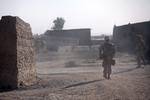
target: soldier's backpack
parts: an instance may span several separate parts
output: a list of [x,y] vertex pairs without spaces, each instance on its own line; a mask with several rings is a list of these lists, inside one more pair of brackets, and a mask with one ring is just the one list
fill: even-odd
[[106,57],[104,56],[109,56],[113,58],[115,54],[115,49],[114,45],[108,42],[109,43],[104,43],[102,50],[103,48],[103,56]]

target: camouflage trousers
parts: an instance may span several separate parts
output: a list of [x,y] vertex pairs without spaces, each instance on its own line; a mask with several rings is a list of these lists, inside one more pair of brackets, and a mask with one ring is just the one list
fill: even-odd
[[110,79],[110,75],[112,71],[111,66],[111,64],[112,58],[107,58],[103,59],[103,64],[102,65],[104,69],[103,72],[103,76],[108,79]]

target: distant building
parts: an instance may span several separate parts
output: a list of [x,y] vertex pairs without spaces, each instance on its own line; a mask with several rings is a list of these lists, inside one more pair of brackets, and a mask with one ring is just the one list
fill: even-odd
[[65,37],[53,36],[49,36],[45,35],[47,36],[44,35],[45,40],[46,44],[60,46],[72,46],[79,45],[79,39],[70,37]]
[[117,50],[124,52],[135,53],[135,34],[140,33],[142,33],[147,47],[147,50],[145,52],[147,56],[148,59],[150,59],[150,21],[146,21],[148,22],[144,22],[131,24],[130,23],[126,25],[118,26],[114,26],[113,33],[113,39],[115,40],[113,40],[115,43],[117,47]]
[[91,41],[92,45],[101,45],[104,41],[104,35],[99,35],[101,36],[91,36]]
[[49,30],[44,33],[45,37],[47,37],[48,42],[47,40],[47,42],[55,44],[59,46],[60,44],[60,46],[65,45],[65,46],[68,45],[72,45],[70,46],[75,45],[90,45],[91,43],[91,30],[87,28],[88,29],[78,29],[62,30]]

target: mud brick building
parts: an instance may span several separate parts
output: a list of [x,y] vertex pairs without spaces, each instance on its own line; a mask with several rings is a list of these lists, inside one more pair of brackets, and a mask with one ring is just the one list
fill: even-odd
[[27,23],[26,23],[18,17],[8,16],[3,16],[0,21],[0,62],[0,88],[9,88],[11,89],[16,88],[20,86],[29,85],[33,84],[36,80],[36,73],[34,57],[33,40],[31,29],[29,24]]
[[[48,49],[46,50],[53,51],[58,51],[59,47],[68,46],[83,46],[87,45],[87,46],[91,45],[91,30],[89,28],[85,28],[83,29],[77,29],[61,30],[48,30],[43,34],[39,36],[40,40],[42,40],[42,44],[46,46],[45,47]],[[38,47],[36,46],[35,46],[36,48]],[[37,40],[36,38],[35,40]],[[37,44],[36,42],[35,44]]]
[[61,45],[62,44],[64,40],[64,44],[67,45],[66,43],[68,42],[69,45],[90,45],[91,41],[91,30],[87,28],[88,29],[77,29],[63,30],[49,30],[45,32],[45,34],[46,36],[51,38],[50,40],[54,40],[52,38],[54,38],[56,42],[57,39],[57,45],[60,40]]
[[142,34],[144,38],[144,40],[146,44],[146,49],[145,54],[146,58],[150,60],[150,21],[146,21],[148,22],[144,22],[131,24],[130,23],[126,25],[118,26],[114,26],[113,33],[113,39],[116,45],[118,50],[123,52],[134,53],[135,53],[135,35],[138,33],[142,33]]

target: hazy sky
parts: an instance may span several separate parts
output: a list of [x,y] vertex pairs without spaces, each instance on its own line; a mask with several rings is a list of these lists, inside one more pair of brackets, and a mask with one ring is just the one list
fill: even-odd
[[150,19],[150,0],[0,0],[0,17],[4,15],[9,15],[18,16],[31,25],[33,33],[35,34],[36,33],[40,34],[45,32],[46,30],[51,28],[53,23],[52,23],[55,18],[58,17],[63,17],[66,21],[64,28],[64,29],[83,28],[91,28],[93,36],[94,35],[106,33],[108,34],[112,34],[113,26],[114,24],[119,25],[128,24],[129,22],[132,23],[145,21],[149,21]]

